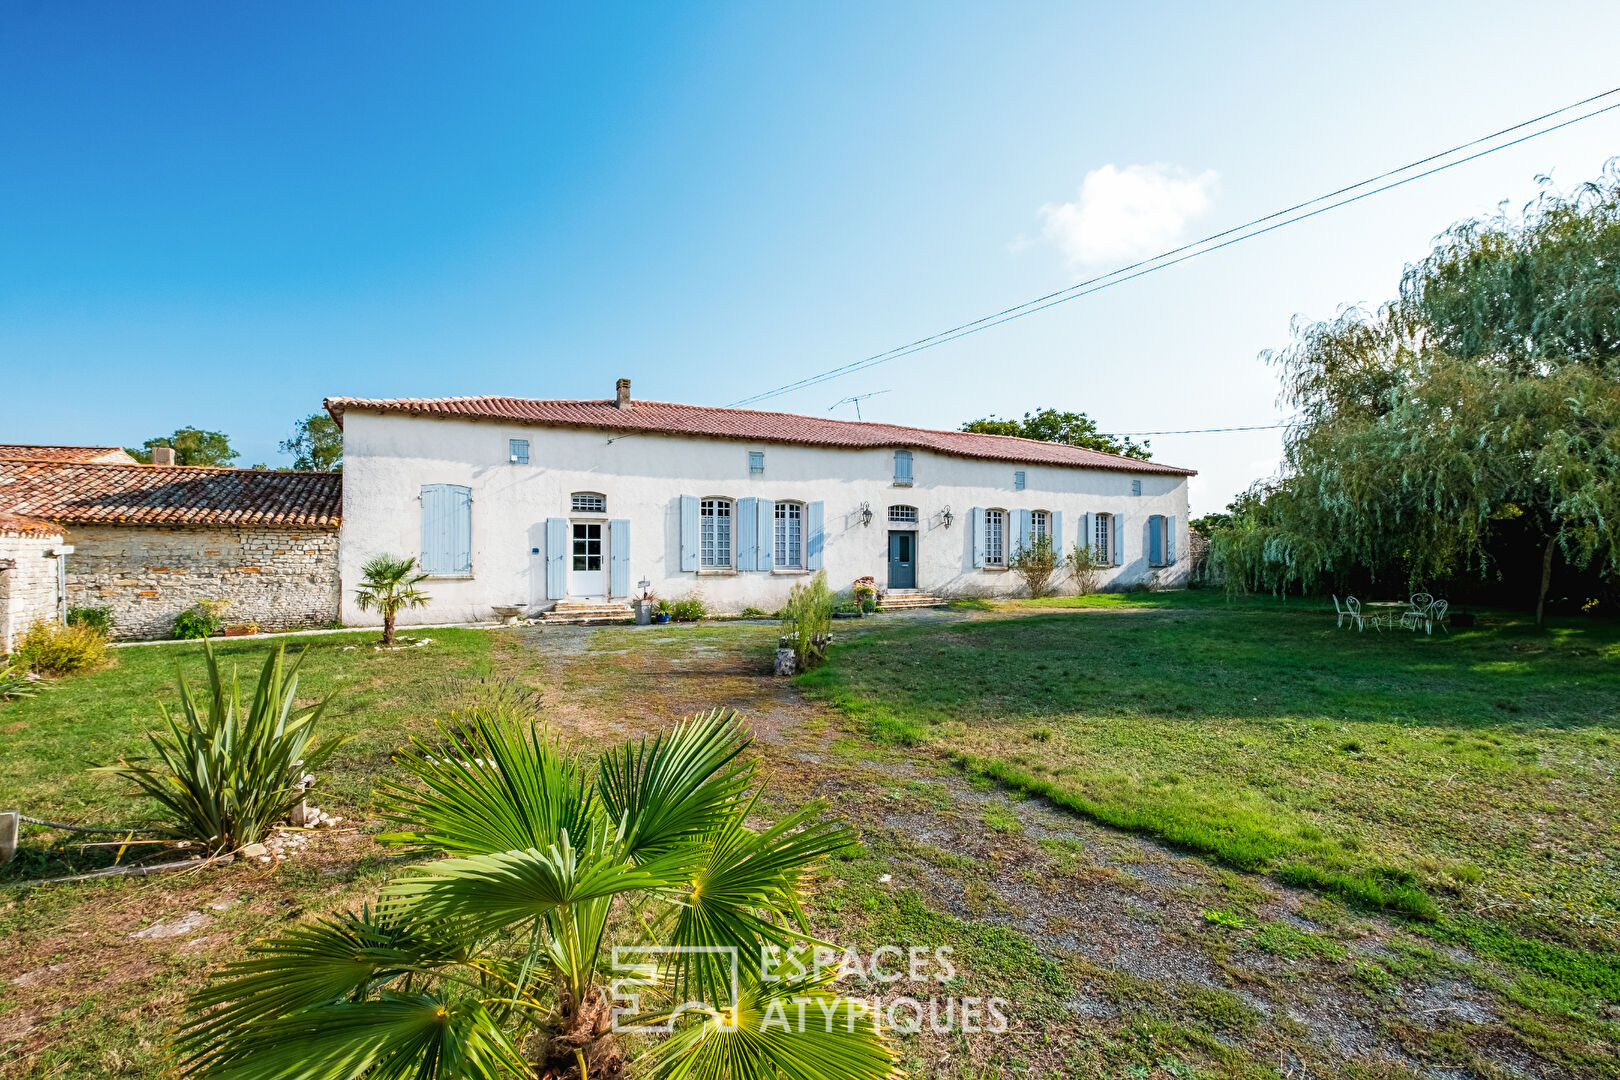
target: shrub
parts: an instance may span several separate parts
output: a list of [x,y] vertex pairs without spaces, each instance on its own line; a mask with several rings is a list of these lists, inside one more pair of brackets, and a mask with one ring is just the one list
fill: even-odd
[[742,611],[740,617],[746,619],[760,619],[768,617],[767,613],[763,610],[755,606],[750,605],[745,607]]
[[1096,550],[1088,544],[1078,541],[1070,551],[1065,560],[1069,571],[1075,583],[1079,595],[1085,595],[1096,591],[1100,580],[1100,576],[1105,564],[1099,560]]
[[173,637],[181,639],[195,639],[216,636],[221,632],[222,617],[230,605],[230,601],[202,598],[192,607],[176,617],[173,627]]
[[112,612],[109,606],[75,606],[68,609],[66,619],[69,626],[87,626],[97,631],[105,637],[110,635],[112,628]]
[[669,605],[669,613],[673,621],[680,622],[692,622],[699,621],[707,617],[708,612],[704,601],[700,593],[693,591]]
[[1039,535],[1015,552],[1009,564],[1010,568],[1022,579],[1030,596],[1038,598],[1047,595],[1051,590],[1051,580],[1059,566],[1059,558],[1049,535]]
[[295,709],[300,658],[287,667],[281,645],[267,656],[259,681],[245,710],[235,672],[228,682],[222,678],[210,644],[204,642],[208,679],[204,697],[197,696],[177,668],[181,713],[176,717],[160,704],[169,731],[148,735],[158,761],[120,759],[118,764],[98,769],[129,780],[166,809],[176,834],[205,844],[211,852],[231,851],[262,839],[270,825],[286,816],[303,797],[303,774],[324,764],[344,739],[315,742],[315,725],[329,698],[305,709]]
[[17,666],[0,665],[0,702],[17,698],[31,697],[36,695],[38,691],[49,688],[47,682],[40,676]]
[[105,655],[106,638],[94,629],[83,625],[69,626],[38,619],[16,643],[11,659],[12,666],[41,675],[61,676],[85,670],[100,663]]
[[809,582],[794,585],[783,611],[784,620],[799,669],[806,670],[823,659],[835,605],[835,598],[827,583],[825,571],[819,571]]

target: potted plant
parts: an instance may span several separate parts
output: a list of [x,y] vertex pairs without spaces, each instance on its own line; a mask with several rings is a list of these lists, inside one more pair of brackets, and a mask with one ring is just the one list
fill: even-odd
[[658,599],[652,590],[648,589],[633,601],[635,625],[649,625],[653,620],[653,615]]
[[260,625],[256,621],[247,623],[231,625],[224,628],[223,634],[227,637],[249,636],[256,635],[260,632]]
[[668,600],[660,598],[655,601],[653,613],[653,621],[660,625],[670,623],[672,614],[671,606]]

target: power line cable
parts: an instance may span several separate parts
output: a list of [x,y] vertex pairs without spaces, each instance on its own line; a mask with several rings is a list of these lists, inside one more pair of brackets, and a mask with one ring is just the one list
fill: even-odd
[[1113,438],[1215,433],[1274,430],[1288,427],[1288,423],[1276,423],[1268,425],[1243,426],[1163,431],[1141,431],[1106,433],[1103,437]]
[[[893,349],[732,402],[729,407],[752,404],[853,373],[964,337],[1203,255],[1471,161],[1619,108],[1618,102],[1457,159],[1303,213],[1299,211],[1533,125],[1620,92],[1616,87],[1380,174],[1177,247],[1117,269]],[[1265,228],[1254,228],[1271,221]]]

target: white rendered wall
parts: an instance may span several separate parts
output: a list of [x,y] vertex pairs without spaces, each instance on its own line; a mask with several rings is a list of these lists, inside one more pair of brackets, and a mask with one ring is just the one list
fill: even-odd
[[[347,624],[377,623],[378,617],[358,611],[352,598],[360,564],[376,553],[420,555],[420,487],[425,484],[463,484],[472,490],[472,575],[468,578],[432,578],[424,586],[434,599],[430,607],[400,614],[401,623],[489,620],[494,604],[547,608],[543,579],[544,521],[550,517],[589,519],[569,512],[571,492],[605,493],[608,513],[595,517],[631,521],[629,584],[648,579],[657,595],[673,599],[697,588],[715,612],[778,608],[802,572],[681,572],[679,546],[680,495],[824,502],[824,566],[833,589],[846,592],[855,578],[870,574],[886,585],[888,542],[887,508],[893,503],[918,507],[917,535],[917,588],[939,594],[1018,594],[1022,583],[1011,571],[974,568],[969,522],[973,507],[1061,511],[1063,546],[1074,545],[1085,513],[1123,514],[1124,564],[1104,571],[1103,589],[1147,580],[1156,568],[1161,585],[1184,584],[1188,570],[1186,477],[992,462],[914,451],[913,487],[894,486],[892,450],[847,450],[701,438],[636,435],[611,437],[603,432],[355,412],[344,414],[344,473],[341,545],[342,619]],[[1175,517],[1175,567],[1148,566],[1146,520],[1157,513]],[[508,439],[530,440],[529,465],[508,464]],[[750,476],[748,451],[765,452],[765,474]],[[875,513],[870,528],[859,523],[863,502]],[[1014,491],[1014,470],[1026,473],[1026,490]],[[940,512],[949,505],[955,520],[946,528]],[[1142,495],[1132,496],[1132,480],[1140,480]]]

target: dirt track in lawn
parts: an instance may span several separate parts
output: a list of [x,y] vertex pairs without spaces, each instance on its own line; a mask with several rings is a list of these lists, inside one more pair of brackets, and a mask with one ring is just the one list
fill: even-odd
[[[770,672],[775,627],[732,623],[673,627],[530,630],[526,640],[545,672],[544,692],[554,724],[593,739],[633,738],[708,707],[736,708],[752,721],[773,812],[819,797],[862,831],[866,851],[829,869],[807,905],[819,933],[868,957],[878,945],[952,947],[962,970],[949,995],[1007,998],[1007,1033],[898,1035],[905,1067],[923,1076],[1306,1076],[1555,1077],[1593,1074],[1589,1063],[1539,1056],[1531,1033],[1513,1030],[1497,971],[1462,950],[1442,951],[1393,924],[1257,875],[1232,872],[1092,823],[1046,803],[971,783],[933,752],[878,747]],[[895,991],[851,974],[844,989],[891,1002]]]

